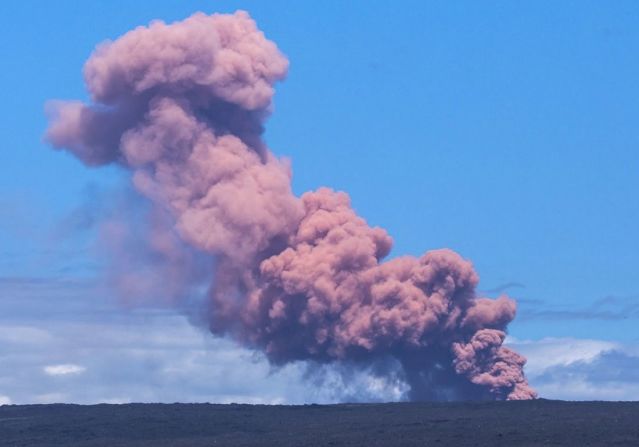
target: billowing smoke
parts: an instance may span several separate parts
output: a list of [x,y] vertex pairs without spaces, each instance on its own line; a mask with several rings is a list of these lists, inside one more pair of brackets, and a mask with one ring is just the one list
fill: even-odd
[[[158,21],[130,32],[114,41],[101,44],[87,62],[84,72],[92,103],[58,102],[50,105],[51,122],[46,138],[54,147],[67,149],[90,167],[114,163],[131,172],[134,188],[154,205],[155,212],[150,213],[154,262],[162,264],[162,274],[151,277],[177,293],[189,287],[178,285],[200,274],[190,273],[194,252],[214,259],[208,274],[207,322],[213,334],[230,337],[247,347],[261,350],[274,365],[300,360],[326,364],[372,365],[390,359],[399,365],[411,399],[530,399],[536,396],[523,375],[524,358],[502,345],[507,324],[515,317],[516,302],[504,296],[494,300],[476,296],[478,277],[471,264],[449,249],[430,251],[420,257],[399,257],[383,262],[393,244],[385,230],[370,226],[352,210],[348,195],[324,187],[297,197],[291,192],[289,163],[271,154],[261,138],[264,120],[270,115],[275,83],[285,77],[289,63],[272,42],[266,39],[246,12],[229,15],[197,15],[170,25]],[[133,292],[137,281],[144,281],[143,267],[140,275],[126,278]]]

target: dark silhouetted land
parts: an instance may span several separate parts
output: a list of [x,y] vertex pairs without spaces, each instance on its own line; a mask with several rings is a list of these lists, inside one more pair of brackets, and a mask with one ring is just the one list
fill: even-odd
[[0,446],[136,446],[171,447],[254,446],[454,446],[536,446],[547,445],[594,446],[639,445],[639,403],[537,401],[523,402],[352,404],[293,406],[182,404],[145,404],[84,406],[70,405],[0,406]]

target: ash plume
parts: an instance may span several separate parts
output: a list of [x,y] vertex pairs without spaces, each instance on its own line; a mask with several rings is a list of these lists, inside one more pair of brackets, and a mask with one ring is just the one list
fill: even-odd
[[[115,164],[130,172],[133,186],[162,215],[170,216],[170,225],[163,223],[149,238],[157,245],[154,257],[166,258],[161,275],[153,274],[152,282],[167,281],[174,292],[186,289],[178,284],[193,279],[183,255],[195,252],[215,260],[208,273],[207,322],[213,334],[230,337],[248,348],[261,350],[274,365],[301,360],[323,364],[372,365],[395,361],[409,388],[409,399],[530,399],[536,396],[523,375],[524,357],[503,346],[506,328],[515,315],[516,303],[505,295],[495,300],[476,296],[478,277],[470,263],[451,250],[433,250],[418,258],[406,256],[383,261],[392,248],[392,240],[384,229],[370,226],[352,210],[348,194],[323,188],[296,197],[290,188],[291,170],[288,162],[273,155],[262,140],[263,124],[271,111],[275,83],[285,77],[289,63],[273,42],[268,41],[245,11],[229,15],[198,14],[172,25],[157,21],[98,46],[83,69],[92,102],[54,102],[48,106],[51,122],[45,138],[55,147],[68,150],[88,166]],[[133,277],[128,283],[143,282],[149,279]]]

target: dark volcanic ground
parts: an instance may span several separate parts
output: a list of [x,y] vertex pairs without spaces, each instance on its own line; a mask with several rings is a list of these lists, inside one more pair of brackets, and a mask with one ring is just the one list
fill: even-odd
[[348,404],[335,405],[281,406],[186,404],[145,404],[84,406],[58,405],[0,406],[0,446],[152,446],[156,447],[173,446],[187,447],[214,446],[452,446],[531,446],[554,445],[589,446],[639,445],[639,403],[570,402],[539,400],[524,402]]

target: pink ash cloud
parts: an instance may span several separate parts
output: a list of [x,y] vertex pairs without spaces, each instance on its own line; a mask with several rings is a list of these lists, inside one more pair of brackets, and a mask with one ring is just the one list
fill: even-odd
[[159,21],[133,30],[114,41],[99,45],[83,69],[92,103],[54,101],[47,107],[51,118],[46,138],[54,147],[68,150],[88,166],[115,164],[130,172],[133,187],[154,206],[146,236],[162,266],[163,275],[152,272],[124,278],[132,294],[137,283],[152,282],[180,293],[180,282],[193,281],[197,267],[191,252],[215,259],[204,274],[208,279],[207,322],[214,335],[229,336],[246,347],[261,350],[275,365],[295,361],[365,365],[390,359],[399,365],[411,399],[530,399],[536,397],[523,374],[524,357],[503,346],[506,328],[515,316],[516,303],[505,295],[495,300],[476,296],[478,277],[471,263],[449,249],[433,250],[418,258],[406,256],[383,261],[392,248],[392,239],[383,228],[372,227],[352,209],[348,194],[323,187],[297,197],[291,192],[291,165],[273,154],[262,141],[263,124],[271,112],[275,83],[287,76],[288,60],[264,35],[245,11],[229,15],[196,15],[171,25]]

